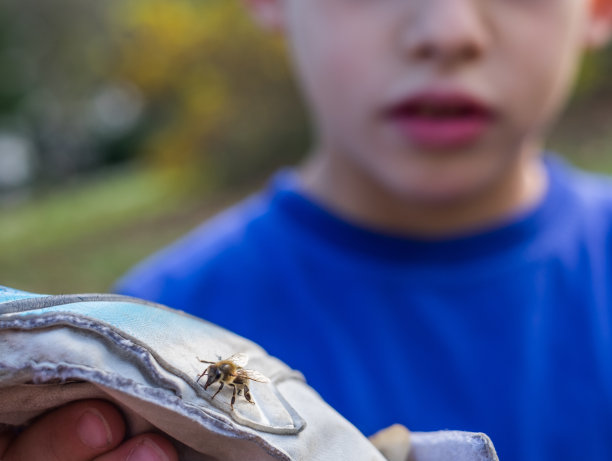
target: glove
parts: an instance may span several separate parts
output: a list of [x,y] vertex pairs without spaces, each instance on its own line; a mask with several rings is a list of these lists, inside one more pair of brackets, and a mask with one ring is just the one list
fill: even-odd
[[375,445],[388,461],[434,461],[449,460],[480,461],[497,461],[498,459],[495,449],[489,437],[482,433],[474,433],[458,431],[410,432],[402,425],[394,425],[371,436],[370,441]]
[[[0,430],[22,426],[43,413],[71,401],[89,398],[102,398],[114,402],[125,414],[129,436],[153,430],[161,431],[173,440],[182,461],[218,460],[384,460],[383,455],[353,426],[327,405],[305,381],[302,375],[268,354],[256,344],[210,323],[163,306],[128,297],[113,295],[77,295],[45,296],[0,287]],[[417,461],[450,458],[436,458],[442,446],[465,446],[455,460],[492,460],[496,457],[477,457],[471,444],[474,436],[461,433],[436,433],[432,435],[413,433],[412,450]],[[240,379],[227,378],[215,363],[231,357],[234,374],[239,370]],[[487,453],[494,455],[492,445],[487,441]]]

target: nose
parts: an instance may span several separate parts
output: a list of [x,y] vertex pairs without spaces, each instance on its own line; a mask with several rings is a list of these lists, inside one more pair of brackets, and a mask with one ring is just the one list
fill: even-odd
[[485,52],[487,41],[487,32],[486,23],[482,6],[483,2],[472,0],[424,0],[415,3],[408,13],[402,27],[400,43],[403,49],[403,53],[408,55],[412,60],[429,63],[446,69],[458,67],[478,60]]

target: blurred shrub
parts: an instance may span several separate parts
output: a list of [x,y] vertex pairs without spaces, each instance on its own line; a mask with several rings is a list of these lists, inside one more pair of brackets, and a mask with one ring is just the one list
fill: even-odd
[[[295,162],[306,149],[308,140],[306,117],[293,82],[282,41],[262,33],[252,23],[238,0],[1,0],[0,5],[0,158],[0,167],[12,166],[14,172],[3,176],[15,178],[18,171],[25,179],[33,170],[38,180],[58,181],[78,172],[137,158],[160,170],[175,172],[181,185],[187,178],[207,184],[231,183],[263,176],[276,165]],[[588,56],[581,77],[577,99],[597,100],[599,94],[612,95],[612,46],[603,52]]]
[[609,46],[604,49],[599,51],[590,51],[585,54],[582,67],[579,78],[577,91],[578,97],[588,97],[594,94],[601,93],[612,95],[612,80],[609,75],[612,75],[612,46]]
[[104,83],[110,50],[106,39],[108,32],[104,2],[84,2],[80,0],[1,0],[0,5],[0,135],[5,139],[14,139],[13,146],[29,146],[29,148],[10,149],[5,143],[0,156],[13,158],[12,164],[17,165],[19,152],[30,151],[35,160],[31,161],[30,169],[40,178],[59,179],[75,171],[97,165],[98,159],[95,150],[95,135],[90,114],[92,96]]
[[211,180],[232,181],[240,180],[280,163],[293,161],[305,148],[306,139],[305,118],[291,78],[282,43],[278,38],[266,36],[258,31],[237,0],[123,0],[114,4],[113,19],[121,41],[112,72],[114,78],[134,84],[145,97],[150,134],[139,147],[140,152],[156,165],[168,169],[195,172]]
[[237,0],[107,0],[100,2],[77,0],[4,0],[0,5],[0,133],[9,132],[11,140],[23,138],[21,146],[32,145],[38,180],[57,181],[72,174],[137,157],[157,168],[177,173],[182,184],[186,175],[197,177],[199,182],[230,182],[261,175],[275,165],[293,161],[304,151],[307,137],[305,117],[291,78],[281,40],[264,35],[254,26]]

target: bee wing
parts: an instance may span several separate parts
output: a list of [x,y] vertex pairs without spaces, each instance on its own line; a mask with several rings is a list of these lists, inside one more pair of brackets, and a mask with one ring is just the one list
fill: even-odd
[[243,369],[244,370],[240,370],[248,379],[259,382],[264,383],[266,383],[270,381],[270,379],[261,373],[255,370]]
[[230,361],[233,363],[237,366],[242,368],[243,367],[248,363],[249,357],[246,353],[236,353],[225,360]]

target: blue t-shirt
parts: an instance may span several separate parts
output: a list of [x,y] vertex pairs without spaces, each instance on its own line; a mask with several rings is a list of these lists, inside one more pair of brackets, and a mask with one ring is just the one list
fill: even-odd
[[118,291],[182,309],[248,337],[305,374],[309,383],[334,407],[366,434],[398,422],[415,431],[454,429],[485,432],[491,436],[503,461],[612,460],[612,186],[607,180],[573,170],[558,159],[546,159],[550,187],[539,205],[477,234],[440,241],[424,241],[377,233],[341,219],[300,193],[293,171],[280,172],[265,190],[211,219],[186,237],[137,267],[118,284]]

